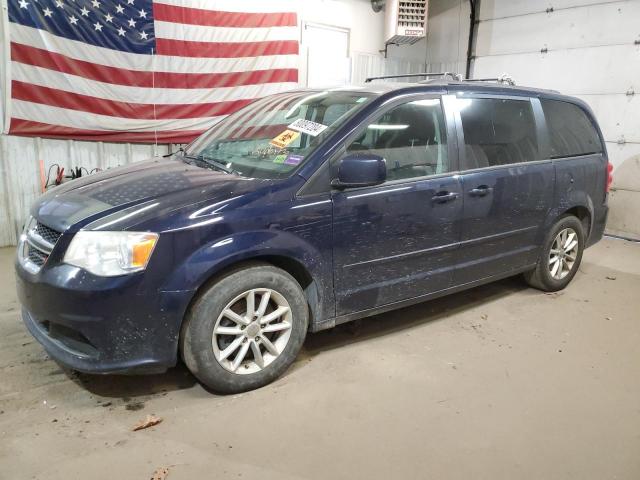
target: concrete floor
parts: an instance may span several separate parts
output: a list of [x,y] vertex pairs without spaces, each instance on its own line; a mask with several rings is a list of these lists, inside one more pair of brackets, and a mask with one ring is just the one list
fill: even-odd
[[[223,397],[208,394],[183,367],[153,377],[95,377],[67,373],[49,359],[20,323],[14,289],[11,249],[0,249],[0,479],[145,479],[158,467],[170,466],[169,479],[292,478],[587,479],[639,479],[640,471],[640,245],[607,238],[586,252],[580,272],[566,291],[549,295],[526,287],[515,278],[366,320],[358,331],[343,327],[310,336],[298,361],[286,376],[267,388],[241,395]],[[165,419],[159,426],[133,433],[130,427],[150,412]]]

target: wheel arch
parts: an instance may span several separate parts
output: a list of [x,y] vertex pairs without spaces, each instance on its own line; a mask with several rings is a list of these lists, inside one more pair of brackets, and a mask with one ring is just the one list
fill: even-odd
[[574,191],[568,201],[563,202],[555,208],[549,211],[545,225],[544,233],[557,222],[560,217],[568,214],[572,215],[579,219],[582,224],[584,229],[585,239],[587,242],[593,228],[594,207],[590,197],[583,192]]
[[[317,253],[302,248],[284,249],[256,247],[256,237],[253,237],[252,247],[227,252],[209,265],[205,271],[199,272],[198,279],[193,279],[193,293],[184,311],[180,330],[184,328],[185,321],[192,307],[202,294],[206,290],[225,276],[235,271],[255,265],[270,265],[285,271],[299,283],[305,296],[309,310],[309,329],[312,330],[314,323],[332,315],[333,299],[331,295],[332,278],[327,278],[326,270],[327,266],[320,262],[313,261],[320,257]],[[177,282],[182,281],[185,276],[179,275]],[[177,280],[173,279],[171,284],[175,284]]]
[[222,278],[236,271],[256,265],[269,265],[281,269],[293,277],[301,287],[309,305],[311,316],[310,321],[313,321],[313,306],[319,303],[319,296],[317,283],[310,271],[306,268],[302,262],[289,256],[278,254],[256,254],[240,258],[230,262],[226,262],[224,266],[212,272],[201,284],[196,290],[190,303],[189,308],[199,297],[203,291],[208,289]]
[[216,284],[219,280],[232,273],[252,266],[263,265],[270,265],[285,271],[299,283],[305,296],[309,310],[309,327],[311,331],[314,320],[318,318],[320,302],[321,302],[319,289],[316,281],[309,271],[300,261],[285,255],[265,255],[258,254],[253,256],[236,260],[215,271],[196,289],[187,306],[180,325],[178,345],[180,350],[179,354],[182,354],[182,344],[184,337],[184,330],[187,323],[186,320],[193,306],[207,289]]
[[575,206],[564,211],[560,216],[569,214],[574,216],[578,218],[582,224],[584,229],[585,235],[585,241],[589,237],[592,225],[592,213],[587,207],[583,206]]

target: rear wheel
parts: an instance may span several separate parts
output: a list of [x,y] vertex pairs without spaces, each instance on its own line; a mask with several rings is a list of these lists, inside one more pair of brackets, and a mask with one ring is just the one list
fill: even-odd
[[302,345],[307,332],[308,310],[301,287],[289,274],[273,266],[257,264],[230,273],[203,292],[190,310],[182,335],[182,354],[187,366],[200,381],[213,390],[222,393],[235,393],[254,389],[269,383],[282,374],[295,359]]
[[567,215],[562,217],[555,223],[546,236],[541,254],[535,269],[524,274],[525,280],[533,287],[546,291],[557,291],[566,287],[576,274],[580,264],[585,244],[583,225],[578,218],[572,215]]

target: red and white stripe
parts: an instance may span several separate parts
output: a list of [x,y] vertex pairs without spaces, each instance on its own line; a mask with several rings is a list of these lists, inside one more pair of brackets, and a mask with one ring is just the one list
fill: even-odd
[[299,32],[293,0],[268,1],[254,0],[162,0],[153,3],[157,51],[155,55],[144,55],[121,52],[55,36],[45,31],[12,23],[10,27],[11,75],[10,134],[109,141],[185,143],[216,122],[257,98],[295,88],[298,81],[298,42]]

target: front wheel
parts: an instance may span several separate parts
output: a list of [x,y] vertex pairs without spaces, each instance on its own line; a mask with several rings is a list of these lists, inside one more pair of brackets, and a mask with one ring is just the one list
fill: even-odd
[[294,361],[305,339],[308,322],[308,309],[302,289],[295,279],[281,269],[265,264],[256,264],[231,272],[203,292],[190,310],[183,329],[181,345],[184,361],[193,374],[206,386],[219,393],[236,393],[258,388],[271,382],[281,375]]
[[567,215],[560,218],[551,228],[545,239],[542,251],[535,269],[524,274],[526,281],[532,286],[541,290],[551,292],[564,289],[577,273],[583,253],[585,243],[583,226],[580,220],[572,215]]

